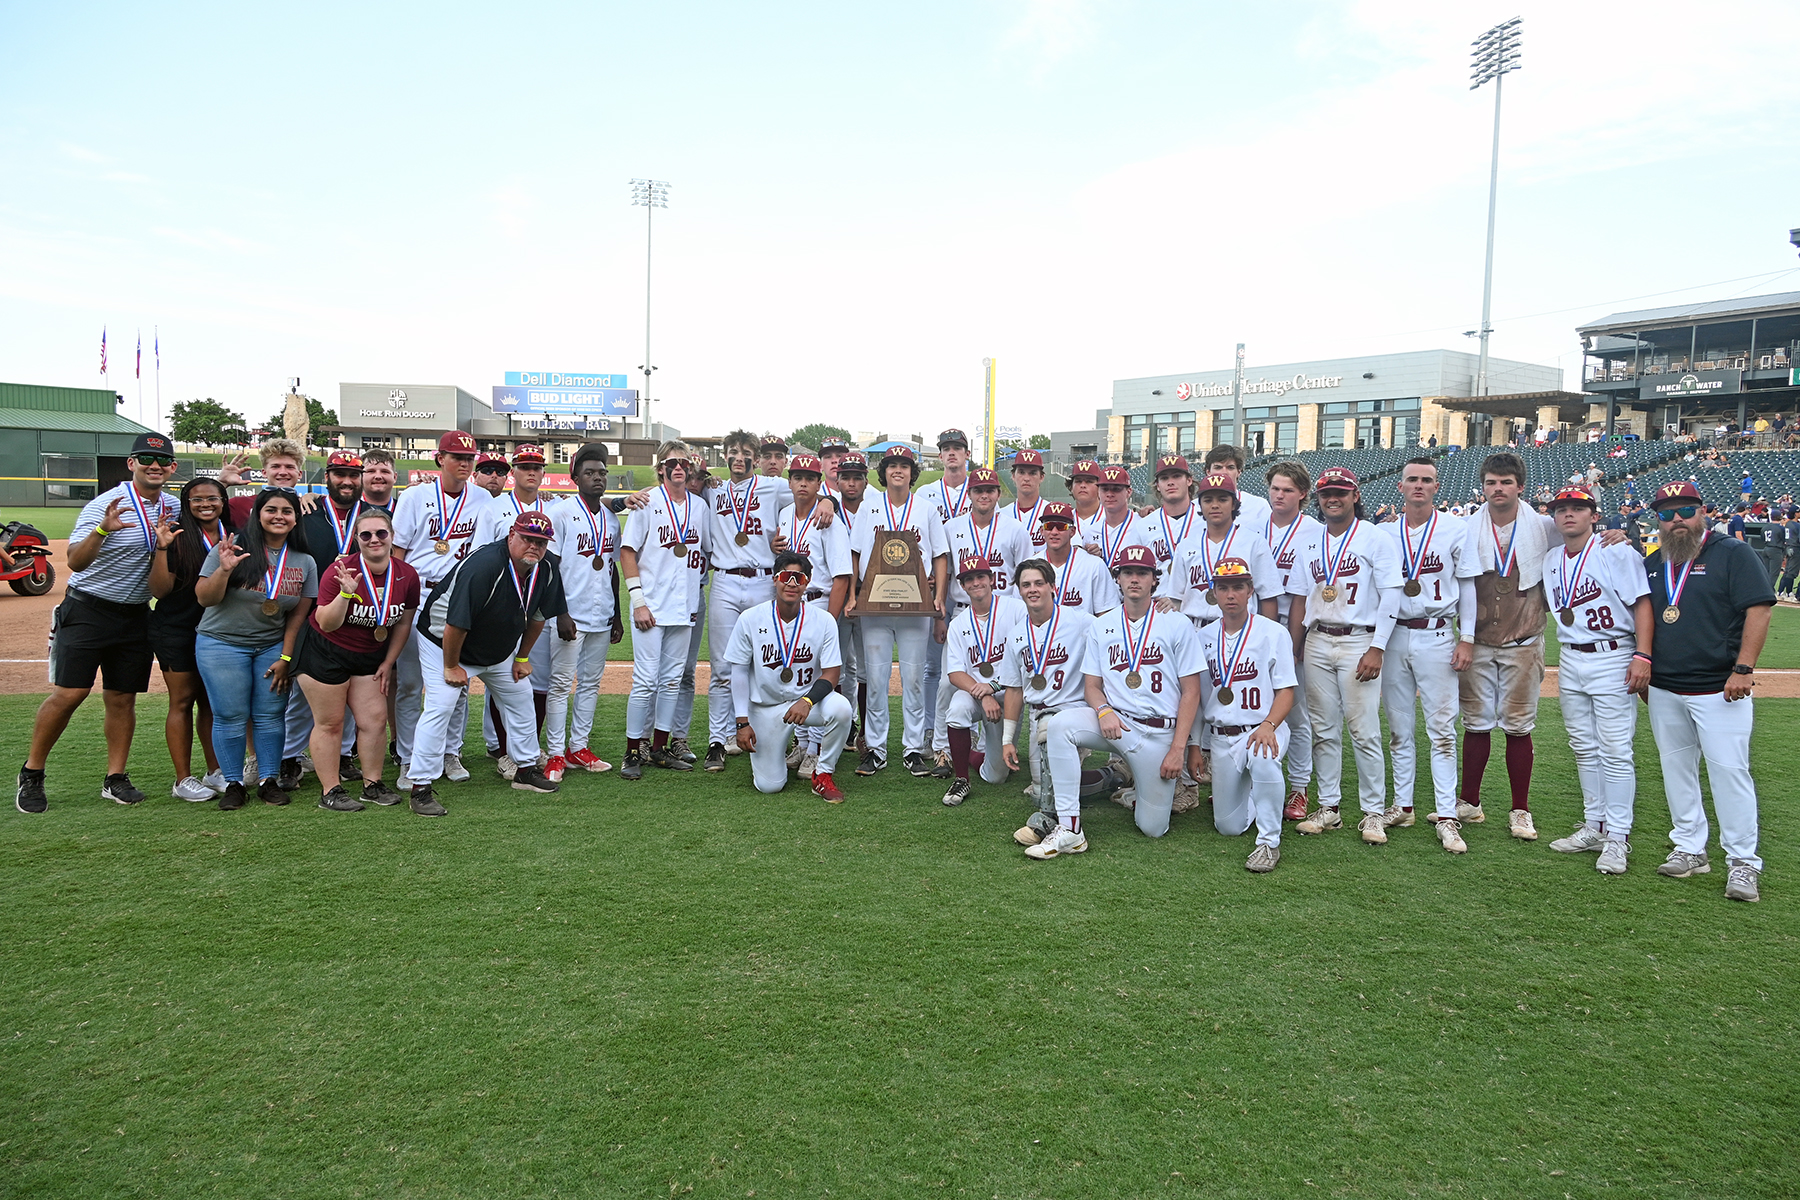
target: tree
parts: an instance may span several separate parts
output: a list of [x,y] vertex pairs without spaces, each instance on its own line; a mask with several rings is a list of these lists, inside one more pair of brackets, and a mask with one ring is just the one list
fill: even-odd
[[171,412],[171,432],[174,440],[179,442],[200,443],[209,446],[240,442],[245,426],[245,418],[210,398],[203,400],[176,403]]
[[1052,443],[1051,438],[1047,435],[1040,434],[1030,435],[1028,448],[1038,450],[1050,450]]
[[850,438],[849,431],[841,427],[825,423],[815,422],[796,429],[787,439],[790,445],[798,444],[810,447],[816,452],[828,437],[838,437],[848,444]]
[[[318,433],[324,426],[336,426],[338,422],[337,414],[333,411],[326,409],[320,401],[308,395],[305,399],[309,425],[311,432],[308,436],[316,443],[323,443]],[[267,421],[265,426],[279,436],[284,436],[285,399]]]

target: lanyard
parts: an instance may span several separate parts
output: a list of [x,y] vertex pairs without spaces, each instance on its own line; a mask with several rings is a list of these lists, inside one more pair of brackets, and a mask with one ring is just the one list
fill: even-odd
[[1489,518],[1490,532],[1494,542],[1497,574],[1503,579],[1512,573],[1515,557],[1514,547],[1518,530],[1519,519],[1516,514],[1505,549],[1501,548],[1497,530]]
[[740,537],[747,537],[747,527],[750,514],[754,507],[759,476],[753,475],[748,479],[741,505],[739,492],[735,484],[727,480],[728,500],[732,517]]
[[[154,554],[156,539],[154,528],[149,516],[147,503],[139,498],[134,485],[128,482],[125,486],[134,511],[139,519],[148,553]],[[159,519],[162,514],[162,500],[159,494],[157,510]]]
[[1169,561],[1173,561],[1176,546],[1187,536],[1195,511],[1191,504],[1181,520],[1181,532],[1179,537],[1175,536],[1170,524],[1166,508],[1159,509],[1158,514],[1164,530]]
[[534,597],[539,577],[539,569],[542,564],[534,564],[529,582],[525,589],[520,587],[515,567],[509,561],[507,575],[512,582],[519,599],[523,613],[529,622],[531,610],[531,602]]
[[1693,565],[1697,561],[1711,530],[1707,530],[1703,532],[1693,558],[1682,564],[1677,576],[1673,571],[1672,564],[1665,558],[1664,569],[1665,585],[1669,607],[1678,607]]
[[1223,541],[1217,554],[1212,556],[1208,563],[1208,543],[1203,539],[1201,558],[1202,564],[1206,571],[1206,587],[1211,590],[1216,570],[1220,561],[1227,557],[1239,528],[1234,524]]
[[271,601],[275,600],[279,593],[290,547],[284,542],[280,557],[277,561],[272,572],[265,571],[265,591],[267,599]]
[[809,551],[810,543],[805,536],[813,526],[818,512],[818,503],[816,499],[802,524],[797,508],[791,520],[788,541],[790,551],[806,555]]
[[453,512],[446,513],[447,500],[440,479],[435,481],[438,503],[438,512],[443,524],[440,541],[449,541],[470,495],[471,488],[466,482],[462,491],[456,498],[456,506]]
[[775,629],[781,666],[783,671],[782,682],[789,682],[792,677],[792,664],[799,645],[805,616],[808,605],[803,603],[798,606],[797,614],[792,626],[792,635],[784,638],[784,626],[777,607],[770,607],[776,623]]
[[[1212,664],[1216,673],[1224,663],[1223,671],[1215,675],[1220,689],[1230,689],[1235,675],[1235,670],[1243,655],[1253,623],[1256,618],[1254,612],[1247,615],[1245,623],[1239,634],[1235,648],[1227,657],[1226,650],[1226,639],[1229,635],[1224,631],[1222,622],[1219,627],[1218,649],[1219,658]],[[1221,701],[1229,704],[1228,700]]]
[[1048,656],[1054,643],[1062,609],[1060,603],[1053,608],[1051,617],[1047,625],[1047,633],[1040,649],[1034,635],[1034,627],[1030,621],[1025,622],[1028,645],[1028,659],[1035,677],[1044,677]]
[[888,522],[887,528],[891,531],[899,531],[909,528],[910,514],[913,503],[913,495],[909,492],[906,503],[899,518],[895,517],[893,507],[885,489],[882,496]]
[[1345,555],[1361,523],[1362,522],[1353,518],[1353,522],[1340,542],[1337,553],[1333,555],[1330,549],[1330,534],[1328,529],[1323,534],[1323,550],[1322,555],[1325,574],[1325,586],[1334,587]]
[[390,560],[384,582],[378,594],[367,564],[366,559],[358,554],[358,573],[371,600],[376,605],[375,626],[385,626],[389,602],[397,574]]
[[1127,682],[1131,683],[1131,677],[1138,675],[1138,668],[1149,639],[1156,611],[1153,603],[1143,619],[1142,630],[1134,645],[1130,628],[1131,621],[1122,608],[1120,610],[1128,676]]
[[1406,528],[1403,515],[1401,521],[1403,560],[1403,576],[1409,580],[1417,580],[1438,520],[1438,515],[1434,510],[1426,526],[1416,553],[1413,552],[1410,531]]
[[691,510],[691,496],[685,493],[682,514],[678,517],[674,511],[672,499],[665,484],[659,488],[663,495],[664,505],[674,529],[677,546],[685,546],[692,523],[688,520]]
[[362,507],[362,500],[354,501],[345,520],[340,524],[336,516],[335,506],[326,501],[330,508],[328,513],[333,528],[334,538],[340,556],[349,552],[352,540],[352,530]]
[[1568,555],[1565,551],[1559,563],[1560,607],[1572,607],[1573,589],[1579,585],[1589,556],[1600,541],[1598,535],[1591,535],[1589,541],[1578,556],[1572,584],[1568,573]]

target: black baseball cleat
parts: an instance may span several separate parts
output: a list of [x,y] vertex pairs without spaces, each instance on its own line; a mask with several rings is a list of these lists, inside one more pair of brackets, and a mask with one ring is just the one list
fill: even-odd
[[273,777],[262,780],[258,786],[258,797],[266,804],[277,806],[287,805],[290,801],[287,791],[280,786],[278,779]]
[[293,791],[299,787],[303,778],[302,764],[298,757],[282,759],[276,779],[277,785],[284,791]]
[[135,787],[125,773],[108,774],[104,780],[101,795],[103,799],[107,799],[122,805],[133,805],[141,802],[146,798],[145,794]]
[[22,766],[18,778],[18,787],[16,797],[16,806],[19,812],[30,814],[41,814],[47,810],[47,799],[44,786],[45,780],[45,771],[41,769],[36,770]]
[[528,763],[519,767],[511,783],[512,789],[536,792],[542,794],[551,794],[557,792],[560,786],[556,781],[552,781],[535,763]]
[[247,801],[247,792],[242,782],[228,782],[218,801],[218,809],[225,811],[231,811],[243,808]]
[[875,751],[871,749],[863,752],[860,757],[855,773],[860,776],[871,776],[875,774],[885,766]]
[[354,812],[363,811],[364,805],[349,795],[341,783],[325,792],[317,803],[319,807],[334,811],[345,812]]
[[971,786],[969,781],[965,779],[957,779],[951,785],[942,799],[942,803],[947,806],[960,806],[971,794]]
[[625,755],[620,774],[623,779],[635,781],[641,779],[643,771],[644,757],[641,751],[628,749]]
[[693,769],[691,764],[682,760],[677,754],[665,747],[653,747],[648,751],[647,760],[650,765],[665,769],[680,771],[689,771]]
[[906,753],[903,757],[903,764],[910,774],[916,777],[927,777],[932,774],[934,767],[933,761],[921,753],[915,751]]
[[709,772],[720,772],[724,770],[726,765],[726,753],[723,743],[715,742],[709,745],[704,764],[704,769]]
[[445,816],[447,811],[436,799],[431,784],[418,784],[411,789],[410,802],[411,811],[415,814],[423,816]]

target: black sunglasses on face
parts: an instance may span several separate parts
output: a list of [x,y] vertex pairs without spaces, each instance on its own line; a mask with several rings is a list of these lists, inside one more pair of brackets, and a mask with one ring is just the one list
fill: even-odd
[[480,465],[476,470],[476,474],[506,474],[510,468],[504,465],[488,464]]
[[148,454],[140,454],[134,456],[137,462],[145,466],[151,466],[167,468],[173,465],[176,460],[171,456]]

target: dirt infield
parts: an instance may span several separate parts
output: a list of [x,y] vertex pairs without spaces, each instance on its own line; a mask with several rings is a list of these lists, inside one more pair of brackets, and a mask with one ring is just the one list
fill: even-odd
[[[51,612],[63,597],[67,575],[66,540],[52,542],[58,584],[42,597],[20,596],[0,586],[0,694],[40,694],[47,691],[47,639]],[[1757,694],[1771,698],[1800,698],[1800,671],[1773,670],[1757,672]],[[631,664],[623,662],[610,663],[602,680],[602,694],[626,694],[630,688]],[[1548,669],[1541,695],[1552,698],[1559,694],[1556,668]],[[710,679],[710,666],[702,661],[697,667],[697,689],[705,692]],[[165,692],[159,673],[152,672],[151,692]],[[889,694],[898,695],[899,683],[896,671]]]

